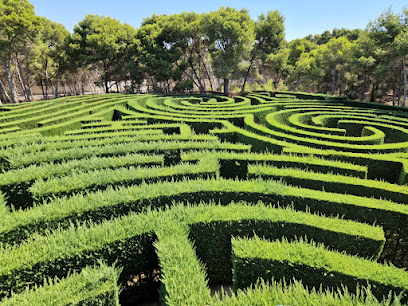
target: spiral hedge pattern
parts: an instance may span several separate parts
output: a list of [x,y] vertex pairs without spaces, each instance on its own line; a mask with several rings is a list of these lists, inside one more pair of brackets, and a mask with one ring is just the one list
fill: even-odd
[[[53,300],[57,304],[113,305],[138,303],[160,294],[160,303],[170,305],[259,304],[333,304],[368,305],[396,297],[403,303],[408,302],[408,205],[408,112],[404,109],[328,96],[285,92],[253,92],[241,97],[230,98],[213,95],[177,96],[116,94],[72,97],[0,107],[0,191],[0,305],[41,305]],[[233,293],[212,293],[210,288],[232,284]],[[305,288],[318,288],[312,293]]]

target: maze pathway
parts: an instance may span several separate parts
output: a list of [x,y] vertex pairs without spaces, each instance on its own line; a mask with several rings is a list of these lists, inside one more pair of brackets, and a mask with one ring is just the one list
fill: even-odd
[[[170,305],[189,305],[312,304],[370,305],[397,301],[408,303],[408,130],[408,110],[322,95],[282,92],[253,92],[241,97],[230,98],[213,95],[127,95],[117,94],[69,97],[0,107],[0,305],[43,305],[52,301],[60,305],[133,305],[153,298]],[[210,288],[217,285],[232,286],[234,292],[213,294]]]

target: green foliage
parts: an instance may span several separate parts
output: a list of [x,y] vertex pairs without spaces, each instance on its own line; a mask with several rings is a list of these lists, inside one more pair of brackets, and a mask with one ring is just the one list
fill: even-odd
[[211,55],[214,72],[217,77],[224,79],[224,92],[228,94],[228,83],[229,79],[237,78],[237,73],[243,70],[243,60],[247,57],[251,50],[251,44],[255,36],[254,23],[249,16],[248,11],[244,10],[238,11],[229,7],[219,9],[219,10],[206,15],[203,19],[204,32],[207,37],[209,46],[209,51]]
[[136,29],[109,17],[88,15],[76,25],[72,35],[61,25],[35,15],[33,6],[26,0],[3,0],[0,9],[2,13],[0,39],[1,60],[5,73],[2,77],[0,100],[18,103],[18,93],[13,83],[19,82],[26,100],[31,100],[31,88],[34,84],[41,87],[45,99],[49,98],[51,89],[55,97],[59,97],[59,86],[69,87],[70,94],[84,94],[92,84],[104,87],[106,93],[113,90],[130,93],[145,92],[185,92],[198,91],[202,93],[224,90],[224,94],[244,92],[250,83],[253,90],[291,90],[337,94],[372,101],[378,98],[385,99],[393,90],[393,104],[400,104],[400,97],[406,100],[406,81],[403,76],[406,70],[401,62],[406,54],[404,45],[408,22],[406,8],[398,13],[388,9],[367,25],[366,30],[340,28],[286,42],[284,32],[284,16],[278,11],[270,11],[260,14],[256,20],[251,19],[247,10],[222,7],[216,11],[200,14],[193,12],[165,15],[155,15],[145,18],[140,28]]
[[[323,243],[331,249],[338,250],[351,254],[356,254],[355,251],[360,248],[359,244],[362,243],[369,253],[357,253],[358,256],[373,258],[377,257],[382,248],[379,238],[359,237],[353,236],[360,231],[354,222],[328,218],[301,212],[295,212],[291,209],[271,209],[260,202],[255,205],[236,205],[230,204],[225,207],[218,206],[207,208],[202,207],[192,210],[187,210],[187,215],[191,220],[190,236],[195,242],[198,256],[206,265],[211,284],[232,283],[231,241],[230,237],[239,237],[259,235],[271,240],[280,239],[284,237],[291,240],[301,237],[307,237]],[[348,227],[350,232],[346,234],[335,231],[343,226]],[[361,227],[361,233],[366,231]],[[367,234],[372,229],[367,228]],[[196,214],[191,217],[193,211]]]
[[246,290],[237,289],[239,290],[230,297],[226,294],[223,295],[221,301],[215,298],[215,305],[265,305],[269,304],[284,305],[296,305],[300,306],[305,305],[354,305],[383,305],[396,306],[400,305],[399,297],[389,297],[382,300],[377,299],[371,292],[369,287],[358,287],[355,294],[350,293],[346,288],[342,288],[342,293],[335,290],[325,290],[305,287],[302,282],[294,279],[289,282],[281,281],[276,281],[266,282],[262,280],[256,285]]
[[138,184],[143,181],[172,180],[179,179],[183,177],[207,177],[215,176],[218,169],[218,161],[210,159],[204,160],[198,165],[181,164],[171,167],[152,167],[148,168],[140,167],[133,167],[113,169],[106,169],[83,172],[79,173],[75,172],[60,178],[58,177],[50,178],[45,181],[42,179],[37,180],[29,189],[35,198],[39,199],[68,194],[85,190],[94,190],[105,189],[109,186],[128,185]]
[[199,305],[208,304],[211,299],[210,292],[208,287],[204,265],[198,259],[195,254],[192,243],[188,240],[188,230],[179,224],[173,222],[169,222],[156,231],[158,240],[155,246],[159,259],[159,263],[161,274],[161,292],[160,290],[162,304],[167,305],[179,305],[183,304],[194,305]]
[[[390,289],[397,294],[406,287],[403,269],[375,262],[393,261],[399,267],[406,267],[407,208],[406,203],[406,174],[408,114],[393,107],[354,102],[346,98],[295,92],[270,92],[263,90],[234,98],[211,95],[115,95],[84,96],[23,104],[5,108],[0,114],[0,158],[2,170],[0,183],[3,193],[0,202],[0,292],[1,298],[52,299],[59,288],[67,287],[64,293],[74,297],[73,289],[88,305],[95,296],[99,304],[117,296],[117,284],[123,288],[120,303],[137,303],[160,290],[161,303],[169,305],[222,303],[252,304],[276,298],[278,303],[292,303],[297,294],[299,302],[343,304],[398,304],[399,298],[388,294]],[[199,48],[199,30],[185,33],[187,19],[198,23],[199,16],[185,14],[179,19],[174,16],[158,16],[144,22],[143,28],[169,24],[165,34],[178,41],[185,52],[176,61],[199,57],[199,50],[192,52],[192,43],[186,37],[196,37],[195,47]],[[269,239],[264,245],[274,245],[271,252],[278,260],[256,257],[245,273],[234,267],[231,252],[236,239],[255,235]],[[212,296],[209,286],[234,282],[239,288],[241,280],[236,276],[245,274],[247,285],[255,284],[259,276],[265,280],[300,278],[311,288],[321,286],[330,290],[307,290],[299,283],[262,283],[252,290],[240,291],[227,298],[223,293]],[[80,277],[100,261],[124,267],[116,282],[105,281],[93,291]],[[243,244],[242,251],[255,256],[271,253],[266,246]],[[285,270],[272,273],[269,266],[271,262]],[[310,239],[325,246],[295,241]],[[306,53],[307,44],[300,43],[293,48],[304,47]],[[363,290],[367,280],[372,284]],[[47,282],[57,276],[60,280]]]
[[269,166],[255,165],[249,165],[248,170],[249,178],[258,177],[268,178],[277,180],[280,179],[291,185],[303,186],[307,188],[327,191],[327,192],[352,194],[360,196],[364,196],[368,194],[373,197],[383,199],[387,199],[399,203],[407,204],[407,196],[408,190],[407,186],[398,186],[385,182],[363,179],[347,176],[332,174],[330,173],[326,174],[290,168],[278,168]]
[[252,239],[232,239],[234,275],[234,289],[243,288],[255,283],[259,276],[266,280],[270,280],[272,275],[277,280],[285,279],[289,280],[293,278],[301,280],[310,287],[320,288],[322,286],[331,290],[344,286],[348,287],[348,290],[355,293],[358,285],[363,286],[369,283],[374,296],[379,299],[388,296],[390,291],[396,295],[402,294],[402,304],[406,301],[407,297],[404,291],[408,284],[408,276],[407,272],[390,265],[382,265],[370,260],[349,256],[333,251],[329,251],[322,245],[311,243],[307,243],[302,240],[295,242],[289,242],[285,240],[272,242],[256,237]]
[[16,154],[8,158],[8,162],[10,163],[12,168],[17,168],[25,166],[47,162],[57,162],[94,156],[116,156],[125,155],[131,153],[145,153],[150,152],[163,153],[166,151],[175,152],[173,151],[187,150],[210,149],[241,150],[246,151],[250,148],[246,145],[238,145],[216,141],[212,141],[204,139],[204,141],[196,141],[187,139],[186,141],[179,141],[178,137],[173,137],[169,137],[168,141],[163,141],[161,137],[154,139],[156,137],[148,137],[146,141],[125,141],[103,145],[101,142],[100,145],[80,146],[76,147],[75,144],[68,144],[66,149],[62,148],[60,149],[50,146],[47,151],[41,152],[34,150],[30,151],[25,154]]
[[261,200],[273,205],[277,203],[284,207],[293,205],[298,210],[306,210],[310,207],[313,212],[322,212],[328,215],[337,215],[341,212],[348,219],[371,223],[379,223],[388,229],[398,227],[405,228],[407,211],[406,207],[382,200],[356,197],[349,195],[336,195],[335,199],[330,193],[287,186],[279,182],[258,180],[254,181],[222,180],[185,180],[178,182],[159,182],[155,184],[147,184],[143,183],[139,186],[123,187],[113,190],[109,188],[105,191],[96,192],[85,195],[78,195],[68,198],[60,198],[26,210],[20,210],[4,216],[0,226],[1,240],[5,242],[13,242],[16,236],[21,240],[25,239],[34,232],[38,232],[45,228],[68,227],[71,221],[92,219],[98,221],[108,218],[103,212],[108,210],[113,214],[122,214],[132,211],[141,211],[146,204],[158,208],[163,207],[174,201],[182,201],[187,199],[192,202],[201,201],[203,196],[227,204],[232,200],[238,201],[244,199],[251,204]]
[[27,43],[33,40],[39,28],[40,24],[39,18],[34,14],[34,6],[26,0],[3,0],[0,4],[0,26],[1,30],[0,33],[0,51],[5,54],[24,48]]
[[[180,154],[183,161],[197,161],[210,156],[219,160],[221,164],[220,176],[234,178],[233,173],[238,174],[238,177],[247,178],[248,170],[248,164],[254,164],[273,165],[278,168],[287,167],[293,167],[297,169],[309,170],[326,173],[333,173],[352,176],[356,176],[362,178],[366,178],[367,168],[357,165],[336,161],[331,161],[320,158],[309,156],[291,156],[287,155],[246,153],[226,152],[202,151],[197,151]],[[222,163],[230,161],[231,166],[223,170],[222,167]],[[236,162],[240,164],[233,164]]]
[[408,29],[406,29],[400,33],[395,39],[395,42],[397,50],[402,56],[406,56],[408,53]]
[[255,24],[255,40],[257,41],[257,45],[255,48],[258,56],[263,60],[266,55],[271,54],[277,50],[281,47],[284,41],[284,17],[277,11],[268,11],[267,15],[261,14]]
[[[119,280],[123,283],[131,275],[142,273],[148,274],[157,268],[157,258],[154,253],[153,244],[155,238],[151,231],[156,227],[157,214],[149,213],[145,215],[128,216],[111,222],[104,222],[98,225],[83,225],[76,227],[72,226],[66,230],[58,230],[45,236],[35,235],[26,243],[14,248],[4,248],[0,249],[1,264],[0,271],[1,276],[0,293],[2,297],[9,296],[11,291],[20,292],[29,284],[42,284],[48,277],[65,277],[70,272],[79,271],[89,265],[93,265],[102,260],[109,264],[117,263],[119,266],[123,266],[123,271]],[[19,254],[19,261],[11,260],[13,254]]]
[[149,155],[129,154],[123,156],[102,158],[94,157],[77,160],[76,159],[61,163],[51,163],[31,166],[10,171],[0,174],[0,189],[6,194],[8,204],[15,206],[13,208],[26,207],[33,203],[33,194],[28,190],[28,186],[34,183],[34,181],[41,179],[50,179],[51,177],[68,175],[76,172],[100,169],[106,169],[132,166],[137,165],[159,165],[163,164],[163,155]]
[[119,305],[119,289],[117,283],[121,270],[101,264],[93,267],[86,267],[79,273],[74,273],[64,279],[57,278],[46,280],[44,285],[24,292],[19,294],[15,294],[1,301],[0,305],[27,305],[48,305],[52,304],[65,305],[77,304],[96,305],[104,305],[115,306]]
[[135,42],[135,29],[129,25],[120,23],[119,21],[108,17],[93,15],[87,15],[74,29],[74,33],[71,37],[69,42],[71,57],[86,65],[95,64],[99,66],[102,72],[102,80],[104,84],[106,93],[109,93],[109,82],[111,75],[117,73],[121,68],[121,61],[127,54],[132,46]]

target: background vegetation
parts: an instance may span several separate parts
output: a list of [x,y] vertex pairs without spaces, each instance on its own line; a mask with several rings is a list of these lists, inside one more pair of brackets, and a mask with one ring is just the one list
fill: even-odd
[[19,99],[29,101],[33,99],[33,87],[37,85],[44,99],[66,95],[83,94],[97,88],[106,92],[151,92],[220,91],[236,93],[253,90],[285,90],[314,92],[347,95],[351,98],[369,101],[382,100],[405,106],[407,93],[408,9],[396,13],[389,9],[368,24],[365,30],[336,29],[289,42],[285,40],[284,16],[277,11],[269,11],[252,21],[247,10],[222,7],[217,11],[203,14],[188,12],[171,15],[152,16],[145,19],[138,30],[109,17],[88,15],[74,27],[73,33],[69,33],[63,25],[35,15],[34,8],[27,0],[0,0],[0,101],[17,103]]

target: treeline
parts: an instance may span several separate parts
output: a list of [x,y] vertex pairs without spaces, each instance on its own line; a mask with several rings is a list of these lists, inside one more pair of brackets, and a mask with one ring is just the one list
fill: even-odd
[[320,35],[313,35],[287,42],[284,33],[284,17],[277,11],[270,11],[252,21],[247,10],[222,7],[218,11],[202,14],[191,12],[170,15],[152,16],[144,20],[138,30],[109,17],[88,15],[74,27],[73,33],[69,33],[63,25],[35,15],[34,8],[27,0],[0,0],[0,101],[17,103],[20,95],[26,101],[32,101],[32,86],[39,86],[45,99],[70,94],[84,94],[90,85],[103,88],[105,92],[183,92],[196,91],[205,92],[222,91],[226,94],[260,89],[302,91],[347,95],[352,98],[372,101],[391,96],[393,103],[405,106],[407,92],[408,20],[408,9],[398,13],[388,10],[362,30],[335,29],[331,32],[327,31]]

